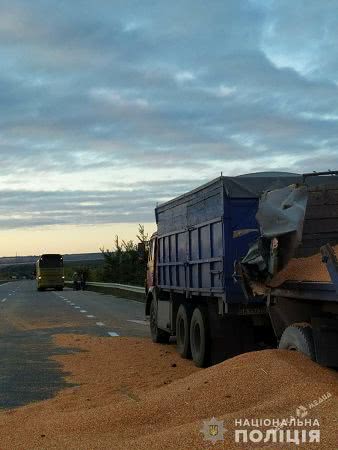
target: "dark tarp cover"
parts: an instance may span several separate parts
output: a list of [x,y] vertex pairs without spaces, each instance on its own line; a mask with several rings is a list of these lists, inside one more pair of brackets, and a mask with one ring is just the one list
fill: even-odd
[[301,182],[302,178],[301,175],[285,173],[275,173],[265,173],[251,174],[234,177],[223,177],[223,181],[226,193],[231,198],[244,198],[248,197],[253,198],[257,197],[258,198],[266,191],[274,190],[293,184]]
[[175,205],[188,202],[191,200],[195,200],[197,196],[211,189],[213,185],[218,185],[222,182],[227,196],[231,198],[259,198],[264,191],[277,189],[296,183],[300,183],[302,180],[302,176],[298,174],[279,172],[263,172],[230,177],[222,176],[207,183],[195,189],[164,203],[160,204],[156,209],[157,213],[163,211]]
[[155,211],[159,235],[168,233],[194,226],[198,223],[202,223],[222,216],[224,212],[224,206],[223,197],[230,199],[258,199],[264,191],[268,190],[281,188],[293,183],[302,180],[299,175],[280,173],[259,173],[257,174],[247,175],[235,177],[220,177],[208,183],[201,186],[196,189],[158,206]]

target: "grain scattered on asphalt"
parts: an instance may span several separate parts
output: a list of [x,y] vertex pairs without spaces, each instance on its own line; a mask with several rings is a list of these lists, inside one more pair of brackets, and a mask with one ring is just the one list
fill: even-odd
[[[234,443],[234,420],[242,418],[287,418],[296,414],[296,408],[300,405],[307,405],[328,392],[332,397],[309,411],[307,418],[319,419],[321,427],[321,450],[338,448],[336,432],[338,381],[337,372],[319,366],[300,354],[281,350],[269,350],[244,354],[207,369],[197,369],[191,362],[180,358],[172,345],[163,346],[154,344],[147,339],[117,337],[113,339],[78,335],[59,335],[54,338],[58,346],[71,348],[78,347],[84,351],[55,357],[62,365],[69,381],[78,385],[64,390],[51,399],[0,413],[1,450],[32,449],[139,449],[143,450],[162,449],[235,449],[244,448]],[[204,441],[200,430],[204,421],[213,417],[225,421],[225,441],[212,446]],[[261,444],[258,448],[274,448],[271,443]]]

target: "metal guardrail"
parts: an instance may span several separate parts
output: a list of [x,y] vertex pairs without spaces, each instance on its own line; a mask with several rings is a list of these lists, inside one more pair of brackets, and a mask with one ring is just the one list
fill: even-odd
[[[135,286],[127,285],[116,283],[93,282],[87,282],[86,284],[90,286],[96,287],[109,288],[113,288],[128,291],[139,293],[143,293],[145,292],[145,288],[140,286]],[[73,282],[71,281],[66,281],[67,284],[73,284]]]

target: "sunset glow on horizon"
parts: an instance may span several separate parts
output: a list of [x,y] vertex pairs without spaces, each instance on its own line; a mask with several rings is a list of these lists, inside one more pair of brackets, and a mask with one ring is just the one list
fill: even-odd
[[[4,230],[0,232],[0,256],[20,256],[39,255],[45,253],[75,254],[82,253],[99,253],[101,248],[112,250],[114,245],[115,235],[118,235],[120,240],[132,240],[138,242],[136,236],[138,232],[138,225],[129,223],[112,223],[114,224],[94,225],[57,225],[38,228]],[[145,231],[151,234],[155,229],[155,224],[145,224]]]

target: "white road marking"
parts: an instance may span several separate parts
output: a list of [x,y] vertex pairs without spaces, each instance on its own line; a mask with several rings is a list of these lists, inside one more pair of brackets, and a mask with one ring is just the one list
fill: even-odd
[[120,335],[119,334],[115,332],[108,332],[108,335],[112,337],[116,337]]
[[96,325],[99,326],[105,326],[103,322],[96,322]]
[[126,320],[129,322],[138,324],[143,325],[147,325],[148,327],[149,323],[149,322],[144,320]]
[[95,318],[95,316],[93,315],[88,315],[85,317],[91,318]]
[[80,310],[81,313],[86,313],[88,311],[84,310]]
[[8,299],[6,298],[5,298],[0,301],[3,302],[4,302]]
[[71,301],[69,300],[67,300],[67,303],[71,304]]
[[73,307],[76,309],[80,309],[82,307],[78,306]]

